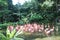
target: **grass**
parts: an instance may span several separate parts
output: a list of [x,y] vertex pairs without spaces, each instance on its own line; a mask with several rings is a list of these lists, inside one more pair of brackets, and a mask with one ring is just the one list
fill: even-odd
[[60,35],[52,35],[54,36],[46,37],[47,36],[43,37],[37,36],[38,37],[34,36],[28,37],[26,36],[27,39],[24,40],[60,40]]
[[40,38],[32,39],[35,40],[60,40],[60,36],[52,36],[52,37]]

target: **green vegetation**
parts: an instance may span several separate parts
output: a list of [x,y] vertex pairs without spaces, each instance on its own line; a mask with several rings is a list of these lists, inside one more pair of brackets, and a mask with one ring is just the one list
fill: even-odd
[[[57,0],[31,0],[31,2],[28,2],[26,1],[22,6],[19,2],[18,4],[15,5],[12,4],[12,0],[0,0],[0,38],[1,40],[8,40],[8,39],[6,39],[6,30],[8,26],[14,26],[15,27],[16,25],[24,25],[24,24],[28,24],[31,23],[32,24],[32,23],[42,24],[43,23],[43,24],[48,24],[49,23],[50,24],[50,27],[53,24],[55,28],[55,32],[57,30],[57,34],[59,34],[60,35],[60,27],[59,26],[60,26],[60,24],[59,25],[57,25],[60,22],[60,11],[58,11],[59,8],[57,9]],[[46,37],[46,38],[37,38],[37,39],[33,39],[33,40],[48,40],[49,38],[51,38],[51,40],[60,40],[60,36],[52,36],[52,37]],[[18,40],[19,40],[19,37]],[[14,40],[14,39],[11,39]],[[8,33],[10,33],[8,32]],[[58,17],[59,17],[59,18]],[[58,32],[59,32],[59,33]],[[16,39],[16,38],[15,38]]]
[[[55,8],[57,6],[55,4],[56,2],[55,0],[51,1],[51,0],[45,0],[45,1],[42,1],[40,2],[39,0],[34,0],[30,2],[26,2],[23,5],[18,4],[14,5],[12,4],[12,1],[10,0],[10,3],[9,0],[7,1],[7,0],[2,0],[0,2],[1,5],[0,6],[1,8],[0,9],[1,11],[0,11],[0,18],[1,20],[0,20],[0,23],[9,23],[9,22],[12,22],[13,23],[13,22],[19,22],[20,24],[29,23],[32,22],[33,23],[33,22],[38,22],[41,23],[42,21],[43,23],[50,23],[50,22],[54,22],[57,16],[58,17],[58,13],[56,12],[56,10],[55,10],[56,8]],[[21,20],[26,18],[27,21],[23,20]],[[12,9],[11,9],[12,8]],[[28,21],[28,22],[27,22]],[[20,23],[21,22],[21,23]]]
[[37,38],[33,40],[60,40],[60,36],[54,36],[50,37],[42,38],[43,39]]

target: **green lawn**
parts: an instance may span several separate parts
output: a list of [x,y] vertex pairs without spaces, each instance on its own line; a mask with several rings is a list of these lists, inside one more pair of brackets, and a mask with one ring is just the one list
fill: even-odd
[[41,38],[37,38],[33,40],[60,40],[60,36],[52,36],[52,37]]

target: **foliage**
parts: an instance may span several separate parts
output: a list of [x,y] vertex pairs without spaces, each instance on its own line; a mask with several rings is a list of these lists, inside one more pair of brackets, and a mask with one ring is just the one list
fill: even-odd
[[13,26],[17,24],[17,23],[18,22],[14,23],[9,22],[11,23],[6,23],[0,24],[0,28],[2,29],[6,29],[8,27],[6,26],[12,25],[13,25]]
[[4,36],[1,32],[0,35],[0,40],[7,40],[5,36],[5,34]]
[[[54,9],[54,6],[56,6],[55,3],[57,1],[52,0],[54,1],[50,0],[44,0],[46,1],[41,0],[43,1],[37,0],[31,0],[31,2],[25,2],[22,6],[20,3],[15,5],[13,5],[11,0],[6,1],[8,0],[0,0],[0,8],[1,6],[0,11],[0,20],[1,18],[0,23],[4,24],[3,23],[13,22],[17,22],[19,24],[23,24],[33,22],[31,23],[36,22],[41,22],[46,23],[53,22],[58,15],[59,14],[55,12],[51,9]],[[10,3],[11,3],[11,4],[10,5]],[[12,9],[11,10],[11,8],[12,8]],[[53,12],[52,13],[52,11],[53,11]]]
[[0,0],[0,20],[1,18],[0,22],[3,23],[5,20],[6,22],[5,17],[10,11],[9,12],[8,7],[7,0]]
[[23,33],[20,27],[20,30],[18,25],[15,29],[13,26],[8,26],[6,32],[6,37],[4,34],[0,33],[0,39],[3,40],[25,40],[22,38],[18,38],[15,36],[17,36]]
[[45,9],[49,8],[53,6],[54,2],[50,0],[46,0],[42,3],[44,4],[40,4],[42,8],[46,8]]
[[[43,23],[48,23],[54,21],[52,19],[56,18],[54,17],[55,16],[55,13],[54,12],[52,13],[52,12],[48,12],[48,10],[50,10],[53,7],[54,1],[51,1],[51,0],[46,0],[44,2],[40,3],[37,0],[33,0],[33,1],[28,3],[28,2],[25,2],[26,4],[23,4],[23,7],[24,7],[23,12],[25,15],[20,15],[23,16],[28,19],[29,22],[43,22]],[[24,11],[25,9],[26,11]],[[40,8],[40,9],[39,8]],[[27,12],[26,11],[27,11]],[[25,12],[26,12],[26,13]],[[22,18],[23,19],[23,18]]]

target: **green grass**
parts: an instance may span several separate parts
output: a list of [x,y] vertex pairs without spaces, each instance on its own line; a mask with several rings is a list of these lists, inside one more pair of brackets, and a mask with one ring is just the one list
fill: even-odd
[[35,40],[60,40],[60,36],[52,36],[52,37],[40,38],[32,39]]

